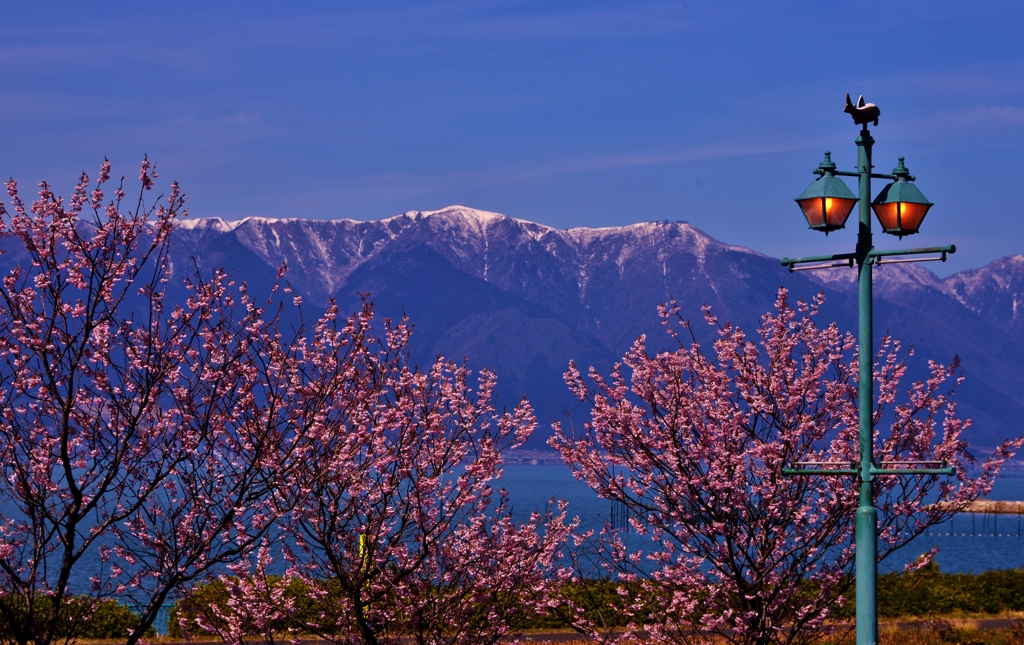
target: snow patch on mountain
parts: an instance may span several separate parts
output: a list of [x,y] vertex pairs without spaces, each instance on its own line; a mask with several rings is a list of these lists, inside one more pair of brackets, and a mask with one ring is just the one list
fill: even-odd
[[[568,280],[581,302],[586,301],[588,285],[601,266],[614,266],[621,280],[631,265],[649,263],[667,284],[680,266],[678,257],[693,257],[698,274],[707,276],[709,288],[717,291],[715,271],[708,266],[712,254],[733,253],[762,258],[768,257],[751,249],[725,244],[686,222],[650,221],[615,227],[577,227],[562,229],[462,205],[454,205],[436,210],[410,211],[381,220],[309,220],[293,218],[248,217],[233,221],[216,218],[183,219],[176,224],[183,231],[232,235],[274,269],[287,260],[290,268],[289,279],[305,283],[312,298],[322,300],[333,294],[359,266],[373,259],[400,238],[411,244],[428,244],[463,271],[508,290],[522,285],[522,271],[553,280]],[[874,268],[875,289],[883,297],[894,297],[908,289],[934,289],[950,296],[975,313],[987,312],[1008,323],[1024,319],[1024,254],[1000,259],[981,269],[965,271],[942,280],[921,264],[883,264]],[[823,286],[846,290],[856,287],[856,270],[847,268],[811,271],[803,274]],[[735,278],[746,279],[739,262],[726,263]]]
[[961,272],[948,277],[944,281],[948,293],[973,312],[998,321],[1008,328],[1024,322],[1024,254],[1002,257],[981,268]]
[[[186,230],[197,230],[210,229],[224,233],[231,232],[245,225],[256,224],[289,223],[307,221],[299,218],[281,218],[247,217],[236,220],[225,220],[219,217],[210,218],[184,218],[176,220],[175,228]],[[334,220],[338,221],[353,221],[351,220]]]
[[[286,279],[313,309],[335,296],[350,308],[357,292],[371,291],[392,314],[411,307],[425,354],[468,356],[498,371],[509,385],[508,397],[527,395],[546,406],[545,418],[556,419],[568,406],[552,392],[561,391],[560,371],[571,357],[597,365],[613,361],[639,336],[660,328],[655,305],[674,297],[689,319],[697,319],[702,304],[710,304],[723,319],[752,326],[771,305],[780,284],[804,300],[820,289],[829,295],[832,316],[847,328],[856,327],[856,269],[841,268],[788,275],[778,260],[747,248],[727,245],[686,222],[647,222],[615,227],[562,229],[459,205],[430,211],[411,211],[376,221],[253,218],[231,221],[218,218],[181,220],[172,259],[198,257],[204,269],[222,266],[236,268],[243,279],[270,281],[281,263],[288,262]],[[939,280],[929,264],[885,264],[874,268],[877,330],[892,328],[926,357],[946,357],[952,347],[963,357],[977,394],[965,394],[964,412],[975,417],[987,438],[1018,432],[1018,420],[1024,412],[1024,380],[1019,369],[1024,360],[1024,290],[1024,254]]]

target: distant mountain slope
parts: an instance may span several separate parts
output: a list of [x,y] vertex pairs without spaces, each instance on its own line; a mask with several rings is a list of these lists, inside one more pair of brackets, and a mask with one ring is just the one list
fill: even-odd
[[[748,249],[721,243],[686,222],[646,222],[623,227],[559,229],[457,205],[434,212],[410,212],[376,222],[249,218],[232,223],[213,218],[182,221],[174,238],[175,267],[191,258],[204,270],[225,265],[256,289],[269,284],[281,263],[288,262],[288,280],[311,306],[321,306],[334,296],[347,310],[356,307],[359,293],[371,293],[381,314],[395,317],[406,311],[416,326],[412,341],[421,364],[439,353],[497,370],[506,406],[526,394],[536,406],[541,425],[538,447],[550,422],[568,411],[578,420],[583,410],[569,395],[560,377],[570,359],[606,370],[640,334],[647,334],[651,348],[669,348],[655,308],[674,296],[694,325],[699,341],[711,341],[713,332],[700,321],[702,304],[710,304],[719,317],[752,329],[772,306],[780,285],[802,299],[824,290],[827,300],[822,319],[839,321],[843,328],[855,332],[856,315],[852,269],[790,273],[776,260]],[[1024,257],[1015,256],[941,280],[921,265],[893,265],[876,268],[876,329],[879,335],[888,330],[918,351],[914,374],[923,375],[926,358],[946,362],[959,353],[968,380],[963,389],[961,411],[977,420],[974,442],[992,446],[1003,436],[1020,434],[1024,403],[1024,341],[1020,341],[1024,309]]]
[[944,288],[962,304],[981,317],[1002,328],[1017,335],[1024,330],[1024,255],[1015,255],[999,259],[982,268],[964,271],[949,277],[943,281]]

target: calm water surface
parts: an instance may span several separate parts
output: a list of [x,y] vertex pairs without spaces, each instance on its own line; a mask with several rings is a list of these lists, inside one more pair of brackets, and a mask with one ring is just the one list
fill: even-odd
[[[952,521],[933,528],[931,534],[920,536],[879,565],[881,572],[899,570],[935,545],[940,549],[936,559],[944,572],[980,572],[985,570],[1024,567],[1024,534],[1020,517],[1013,515],[983,515],[961,514]],[[601,499],[585,484],[574,479],[565,466],[545,465],[508,465],[501,483],[508,491],[516,513],[526,515],[533,510],[542,509],[553,495],[569,502],[569,516],[580,516],[581,527],[600,528],[609,517],[611,506],[609,502]],[[987,500],[1024,500],[1024,473],[1012,472],[1000,476]],[[642,546],[644,541],[636,540],[634,546]]]
[[[1011,515],[993,516],[963,514],[957,516],[953,521],[934,528],[932,534],[920,536],[880,565],[880,572],[902,570],[903,566],[934,546],[940,549],[936,559],[944,572],[979,572],[987,570],[1024,567],[1024,534],[1020,517]],[[611,506],[609,502],[601,499],[585,484],[573,478],[566,467],[559,465],[508,465],[499,484],[508,490],[515,516],[525,518],[535,510],[543,510],[552,497],[567,500],[570,517],[579,516],[582,529],[602,527],[609,517]],[[1002,476],[987,499],[1002,500],[1024,500],[1024,473],[1014,472]],[[96,574],[99,563],[95,554],[87,554],[78,569],[80,576],[72,582],[72,591],[78,593],[88,591],[88,576]],[[627,542],[631,548],[646,548],[647,538],[634,535]],[[279,561],[272,569],[283,571],[285,564]]]

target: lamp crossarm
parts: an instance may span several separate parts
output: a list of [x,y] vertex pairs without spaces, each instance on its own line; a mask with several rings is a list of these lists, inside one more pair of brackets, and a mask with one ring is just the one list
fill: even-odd
[[[860,177],[861,173],[853,171],[829,170],[831,174],[839,176]],[[885,179],[894,181],[898,179],[896,175],[892,174],[875,173],[871,173],[870,178]],[[812,172],[817,175],[821,175],[825,172],[819,168],[815,168]],[[909,174],[906,178],[910,181],[914,181],[917,178]]]
[[798,461],[792,464],[798,468],[783,468],[783,475],[814,475],[837,476],[850,476],[859,474],[856,462],[828,461]]
[[[946,261],[947,254],[955,254],[956,246],[952,244],[939,247],[926,247],[911,249],[885,250],[870,250],[867,254],[868,263],[876,265],[915,262],[940,261]],[[838,254],[797,258],[783,258],[781,262],[782,266],[788,266],[791,272],[806,270],[852,267],[858,256],[855,252]],[[936,257],[920,258],[901,258],[896,256],[914,256],[926,254],[940,254]],[[891,257],[897,259],[885,260],[881,259]],[[812,265],[802,267],[797,265]]]
[[850,268],[854,267],[854,259],[850,258],[841,262],[816,264],[798,267],[794,265],[789,266],[789,271],[791,272],[837,268]]
[[[946,466],[945,462],[933,461],[884,461],[879,465],[872,464],[868,469],[868,478],[873,480],[875,476],[910,475],[955,475],[956,471],[954,467]],[[795,466],[812,466],[812,468],[783,468],[782,472],[784,476],[814,475],[831,476],[854,476],[862,474],[856,463],[849,463],[850,468],[824,468],[820,466],[838,466],[847,465],[847,462],[795,462]],[[924,467],[912,467],[916,465]]]
[[833,470],[829,469],[799,469],[783,468],[782,472],[784,476],[812,475],[833,476],[853,476],[859,474],[860,471],[848,469]]
[[956,471],[954,467],[934,468],[878,468],[872,467],[869,472],[873,475],[924,475],[928,474],[943,475],[955,475]]
[[[871,259],[873,264],[896,264],[902,262],[946,262],[946,253],[951,254],[956,253],[956,245],[952,244],[948,244],[943,247],[925,247],[921,249],[896,249],[885,251],[880,251],[872,249],[867,252],[867,257]],[[900,259],[883,262],[882,258],[886,258],[903,255],[924,255],[931,253],[938,253],[940,257],[934,258],[930,258]]]
[[857,256],[855,253],[842,253],[840,254],[818,256],[811,256],[799,258],[782,258],[781,261],[782,266],[794,266],[798,264],[827,262],[846,261],[855,260]]

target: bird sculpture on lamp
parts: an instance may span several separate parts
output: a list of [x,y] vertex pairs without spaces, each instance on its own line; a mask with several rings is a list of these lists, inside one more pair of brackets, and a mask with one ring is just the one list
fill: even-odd
[[846,95],[846,105],[843,111],[852,115],[855,124],[866,126],[867,123],[872,122],[876,127],[878,124],[878,119],[881,111],[875,103],[865,103],[862,94],[855,106],[848,92]]

